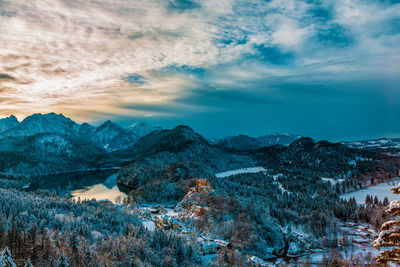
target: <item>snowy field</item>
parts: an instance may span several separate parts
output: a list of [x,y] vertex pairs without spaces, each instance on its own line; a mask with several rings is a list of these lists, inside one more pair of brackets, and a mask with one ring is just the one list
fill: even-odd
[[330,182],[333,186],[334,185],[338,183],[341,183],[345,181],[345,179],[339,179],[327,178],[321,177],[321,180]]
[[340,196],[344,199],[348,199],[347,200],[353,197],[355,198],[357,203],[362,205],[365,201],[367,194],[373,196],[377,196],[379,200],[383,200],[386,196],[387,197],[389,201],[400,200],[400,195],[394,195],[390,189],[392,187],[393,187],[399,183],[399,180],[395,180],[390,182],[384,183],[361,190],[346,194]]
[[234,175],[246,173],[255,173],[267,171],[265,168],[261,167],[249,167],[251,168],[246,168],[233,170],[220,173],[216,174],[216,177],[219,178],[223,178],[228,177]]
[[143,226],[149,231],[150,231],[154,232],[156,227],[155,223],[153,221],[144,219],[143,221],[142,219]]

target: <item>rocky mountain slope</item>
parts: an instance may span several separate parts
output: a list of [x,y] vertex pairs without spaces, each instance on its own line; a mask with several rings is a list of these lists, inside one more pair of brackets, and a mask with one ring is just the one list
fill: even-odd
[[96,128],[88,123],[79,124],[66,117],[61,114],[50,113],[48,114],[35,114],[28,117],[20,122],[13,116],[0,120],[0,172],[5,173],[48,173],[63,170],[94,168],[101,166],[108,166],[117,161],[109,152],[130,147],[143,135],[154,129],[160,129],[141,123],[127,130],[109,120]]
[[22,136],[8,137],[0,139],[0,171],[6,173],[29,174],[29,175],[42,174],[71,170],[94,168],[113,166],[114,159],[102,149],[73,136],[48,133],[44,133],[31,136]]
[[141,137],[154,130],[158,130],[161,128],[151,126],[144,123],[137,123],[127,129],[124,128],[110,121],[108,121],[97,127],[95,127],[87,123],[80,125],[61,114],[50,113],[48,114],[35,114],[25,118],[21,123],[13,116],[0,120],[0,139],[2,138],[14,136],[31,136],[42,133],[48,133],[72,136],[91,142],[96,146],[106,149],[108,151],[112,151],[120,149],[124,149],[134,144]]
[[50,113],[45,115],[39,114],[35,114],[28,117],[24,119],[21,123],[15,124],[15,126],[7,130],[0,133],[0,138],[12,136],[32,136],[39,133],[49,133],[71,135],[77,135],[77,131],[80,126],[74,122],[70,119],[65,117],[61,114]]
[[285,145],[285,146],[289,145],[300,138],[302,137],[298,135],[284,134],[273,133],[273,134],[262,136],[257,138],[262,144],[263,146],[280,145]]
[[16,117],[15,116],[11,116],[6,118],[0,119],[0,133],[1,133],[12,128],[17,126],[19,123]]
[[142,137],[152,132],[152,131],[161,130],[163,129],[159,126],[152,126],[142,122],[136,122],[125,129],[132,133],[138,138]]
[[89,137],[92,142],[99,145],[108,151],[112,151],[123,148],[128,147],[133,144],[138,140],[138,137],[127,130],[114,123],[110,121],[107,121],[92,131],[88,137]]

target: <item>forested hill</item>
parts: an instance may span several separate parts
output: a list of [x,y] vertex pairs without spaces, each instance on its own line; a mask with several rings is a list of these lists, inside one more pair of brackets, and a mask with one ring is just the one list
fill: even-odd
[[254,166],[255,163],[251,157],[227,152],[215,146],[209,144],[207,140],[187,126],[179,126],[171,130],[155,131],[142,138],[130,148],[124,151],[125,155],[134,159],[132,163],[120,171],[117,182],[132,189],[139,189],[144,186],[161,187],[167,183],[166,187],[171,189],[171,194],[176,195],[178,191],[182,193],[181,189],[183,181],[198,177],[213,177],[217,171],[221,171],[250,166]]
[[131,189],[138,190],[142,193],[162,188],[169,188],[163,191],[164,200],[169,200],[168,194],[170,193],[172,199],[179,199],[187,182],[196,177],[213,177],[215,173],[234,169],[257,166],[261,166],[272,171],[282,173],[307,175],[323,177],[331,177],[335,179],[343,179],[349,177],[356,177],[360,180],[380,172],[383,176],[393,175],[399,167],[397,156],[388,155],[382,151],[371,151],[363,149],[351,148],[341,143],[331,143],[327,141],[316,142],[310,138],[300,138],[287,146],[279,145],[269,146],[257,149],[234,150],[216,145],[211,145],[207,140],[187,126],[179,126],[171,130],[155,131],[142,138],[131,147],[123,151],[124,155],[133,159],[132,163],[120,171],[118,178],[119,183]]

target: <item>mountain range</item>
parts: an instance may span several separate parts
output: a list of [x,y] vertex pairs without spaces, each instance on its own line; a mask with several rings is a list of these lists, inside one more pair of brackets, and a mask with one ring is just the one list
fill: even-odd
[[[320,166],[333,165],[328,161],[330,157],[337,158],[342,154],[340,166],[342,170],[347,170],[348,161],[355,160],[353,149],[362,157],[358,150],[381,147],[399,147],[400,141],[396,139],[382,139],[370,141],[354,142],[343,142],[334,145],[326,141],[316,143],[312,140],[295,135],[281,134],[273,134],[260,137],[253,137],[242,135],[225,137],[218,140],[207,140],[187,126],[181,126],[168,130],[138,122],[126,128],[122,127],[115,123],[107,121],[97,127],[87,123],[79,124],[61,114],[50,113],[31,115],[20,122],[13,116],[0,120],[0,172],[13,173],[36,173],[51,172],[74,169],[94,168],[107,166],[120,165],[122,160],[134,160],[135,163],[120,173],[119,183],[134,189],[144,181],[166,177],[171,180],[179,180],[183,177],[206,176],[214,175],[218,171],[223,171],[236,168],[249,167],[259,164],[266,166],[313,164]],[[301,144],[299,150],[295,148]],[[304,161],[309,158],[309,162]]]
[[[276,172],[297,175],[302,174],[313,177],[332,177],[336,179],[349,177],[353,175],[363,175],[364,173],[379,172],[383,167],[393,173],[396,173],[396,165],[380,166],[381,159],[386,157],[384,153],[362,149],[352,148],[340,143],[333,143],[326,141],[316,141],[307,137],[298,138],[289,145],[276,144],[272,146],[256,147],[232,147],[222,146],[221,143],[213,144],[187,126],[179,126],[170,130],[153,131],[125,150],[117,152],[124,158],[132,158],[131,162],[120,171],[117,180],[118,184],[127,187],[137,201],[167,200],[172,201],[178,200],[187,185],[192,184],[195,178],[202,177],[215,177],[216,173],[232,170],[261,166],[266,169]],[[235,139],[254,140],[241,136]],[[155,195],[151,192],[163,192]],[[235,145],[244,143],[238,141]]]
[[47,133],[77,137],[93,143],[93,145],[103,148],[108,151],[112,151],[129,147],[139,139],[152,131],[162,129],[159,127],[155,127],[142,123],[137,123],[131,126],[126,129],[111,121],[107,121],[97,127],[91,125],[87,123],[79,124],[61,114],[50,113],[48,114],[35,114],[25,118],[21,123],[13,116],[0,120],[0,139],[2,138],[16,136],[33,136],[42,133]]
[[66,170],[95,168],[115,165],[119,160],[111,154],[112,151],[124,149],[131,146],[144,135],[152,131],[161,129],[142,123],[138,123],[133,126],[126,129],[110,121],[107,121],[97,127],[91,125],[87,123],[79,124],[61,114],[50,113],[48,114],[35,114],[28,117],[20,122],[13,116],[6,118],[0,120],[0,172],[7,173],[20,173],[39,174],[55,172]]
[[357,141],[343,141],[342,143],[349,147],[363,149],[384,149],[393,150],[400,149],[400,138],[380,138],[378,139],[369,140]]
[[259,137],[249,137],[251,136],[241,134],[236,136],[230,136],[215,140],[211,141],[216,145],[224,148],[238,150],[246,150],[257,149],[268,146],[281,145],[285,145],[285,146],[289,145],[301,137],[297,135],[283,134],[274,133],[272,134]]

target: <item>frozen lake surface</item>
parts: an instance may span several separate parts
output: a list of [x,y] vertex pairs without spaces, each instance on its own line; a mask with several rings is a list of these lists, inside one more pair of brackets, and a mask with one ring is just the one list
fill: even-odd
[[217,179],[218,178],[222,178],[227,177],[234,175],[246,173],[255,173],[267,171],[265,168],[261,167],[249,167],[251,168],[246,168],[233,170],[220,173],[216,174]]
[[396,185],[400,182],[400,180],[392,180],[394,181],[382,183],[378,185],[369,187],[365,189],[346,194],[340,196],[344,199],[348,199],[347,200],[353,197],[355,198],[357,203],[361,204],[365,203],[366,196],[369,195],[374,197],[375,195],[377,196],[379,200],[383,200],[386,196],[387,197],[389,201],[400,200],[400,195],[394,195],[390,189],[390,188],[395,186]]

